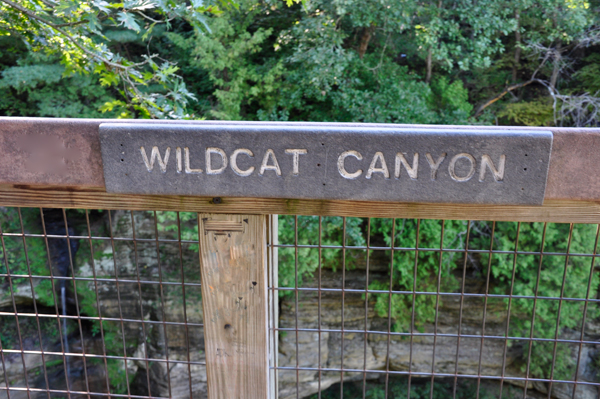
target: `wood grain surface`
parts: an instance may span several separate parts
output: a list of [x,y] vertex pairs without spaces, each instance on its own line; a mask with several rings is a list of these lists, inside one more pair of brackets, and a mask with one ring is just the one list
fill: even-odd
[[[267,319],[266,217],[258,215],[229,215],[207,214],[199,214],[200,261],[201,267],[208,391],[208,399],[267,399],[269,386]],[[237,229],[239,225],[243,226],[243,230]],[[233,225],[235,230],[229,230]]]
[[419,204],[387,202],[299,200],[242,198],[220,198],[217,205],[214,198],[148,195],[126,195],[108,194],[100,190],[78,190],[66,191],[36,187],[18,187],[7,185],[0,185],[0,206],[14,206],[39,208],[112,209],[223,213],[228,214],[254,214],[342,216],[392,218],[516,221],[527,222],[588,223],[600,223],[600,202],[590,201],[574,201],[546,200],[542,206],[455,205],[457,204]]
[[0,206],[40,207],[57,208],[143,210],[221,213],[230,214],[284,214],[394,218],[406,218],[503,221],[583,223],[600,223],[600,202],[567,200],[546,200],[543,206],[505,206],[403,203],[330,200],[300,200],[237,198],[220,198],[216,202],[214,198],[174,196],[145,196],[108,194],[101,190],[73,190],[69,191],[28,186],[0,185]]

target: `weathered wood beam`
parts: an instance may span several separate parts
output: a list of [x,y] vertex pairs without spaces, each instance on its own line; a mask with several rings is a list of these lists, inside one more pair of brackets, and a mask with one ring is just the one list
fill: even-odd
[[208,399],[264,399],[268,397],[269,387],[267,307],[267,254],[266,217],[255,215],[200,214],[198,220],[201,270],[202,276],[202,303],[203,307],[207,371]]
[[6,206],[93,209],[149,210],[238,214],[276,214],[395,218],[518,221],[530,222],[539,221],[573,223],[600,223],[600,202],[568,200],[547,200],[543,206],[519,206],[430,204],[329,200],[301,200],[238,198],[231,197],[218,199],[202,197],[109,194],[99,189],[77,190],[67,190],[28,186],[0,185],[0,206]]
[[[105,190],[98,132],[99,125],[104,122],[135,123],[159,123],[167,125],[176,122],[162,121],[142,121],[0,117],[0,206],[47,206],[83,208],[145,209],[224,213],[287,214],[439,218],[454,219],[507,220],[571,222],[600,222],[600,174],[596,171],[600,162],[600,129],[542,128],[553,132],[554,140],[544,205],[540,207],[514,206],[485,206],[438,204],[418,204],[382,202],[339,201],[233,198],[222,198],[220,203],[214,203],[212,198],[171,196],[133,196],[108,194]],[[206,121],[182,121],[177,124],[219,124],[224,122]],[[248,124],[253,122],[225,122],[228,124]],[[478,129],[472,126],[460,126],[461,129]],[[337,124],[337,126],[355,126],[358,124]],[[460,127],[436,126],[444,129]],[[373,125],[383,127],[391,125]]]

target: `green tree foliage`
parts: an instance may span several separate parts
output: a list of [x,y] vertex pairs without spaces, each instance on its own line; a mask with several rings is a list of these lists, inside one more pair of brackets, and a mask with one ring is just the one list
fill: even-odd
[[115,100],[112,92],[101,86],[93,76],[74,74],[64,77],[65,67],[58,62],[57,57],[33,52],[28,54],[25,58],[18,60],[17,64],[4,70],[0,79],[0,107],[6,115],[15,116],[79,117],[96,118],[109,116],[118,117],[118,113],[112,112],[101,113],[101,108],[107,103]]
[[[507,295],[518,293],[519,296],[533,296],[538,295],[543,297],[595,298],[598,286],[598,276],[592,272],[592,263],[588,256],[548,256],[514,255],[510,256],[496,255],[491,260],[491,273],[497,284],[492,288],[492,293]],[[498,223],[495,230],[493,248],[502,251],[543,252],[569,254],[593,254],[596,250],[597,226],[584,224],[580,225],[531,223]],[[581,329],[584,304],[576,301],[538,300],[536,304],[529,298],[513,298],[511,312],[515,312],[516,317],[510,319],[511,327],[509,335],[515,337],[528,336],[533,326],[534,337],[553,339],[565,329]],[[554,355],[554,344],[547,342],[535,342],[532,347],[532,362],[530,372],[550,379],[551,366]],[[561,361],[555,366],[554,375],[563,378],[572,378],[574,363],[568,347],[559,345],[556,350]],[[599,310],[596,306],[587,308],[587,316],[593,318],[600,316]],[[485,263],[490,261],[489,254],[482,254],[481,261]],[[485,244],[489,244],[489,238],[477,237]],[[522,364],[522,371],[526,370],[526,364]],[[535,309],[535,319],[531,318]]]
[[[138,50],[133,56],[128,50],[110,47],[116,41],[110,30],[120,29],[122,34],[136,35],[138,44],[147,47],[155,29],[162,25],[171,26],[171,21],[177,18],[185,21],[194,29],[201,31],[207,30],[205,15],[220,12],[217,6],[194,0],[190,5],[172,0],[155,2],[144,0],[129,0],[119,3],[100,0],[86,1],[64,0],[56,2],[41,0],[1,0],[0,5],[0,38],[9,39],[17,38],[30,52],[42,52],[58,56],[64,68],[62,75],[69,76],[75,73],[82,75],[91,75],[104,87],[113,87],[119,98],[106,103],[102,109],[108,111],[118,110],[125,117],[141,117],[180,118],[189,117],[186,108],[188,101],[193,100],[195,95],[188,91],[181,77],[175,73],[180,69],[173,63],[163,59],[158,55]],[[227,6],[231,3],[222,2]]]
[[597,95],[600,93],[600,54],[597,53],[587,56],[584,60],[587,64],[575,73],[573,75],[577,82],[576,88],[581,91],[582,91]]
[[[445,399],[454,395],[459,398],[471,398],[478,397],[482,399],[488,399],[499,398],[499,392],[488,391],[482,387],[477,393],[476,384],[471,384],[467,381],[459,381],[456,385],[452,382],[444,379],[436,378],[435,383],[419,381],[419,379],[411,379],[410,393],[408,379],[403,377],[397,378],[391,377],[386,385],[379,382],[375,383],[366,380],[364,390],[363,389],[363,382],[344,382],[344,393],[343,397],[350,398],[383,399],[391,397],[396,398],[429,399]],[[335,384],[328,389],[309,398],[313,399],[339,399],[341,390],[339,384]],[[506,399],[514,397],[523,391],[513,387],[505,386],[501,399]]]
[[216,18],[211,24],[212,35],[196,34],[186,39],[182,34],[172,33],[167,36],[184,51],[189,51],[194,58],[190,62],[192,66],[206,70],[216,88],[213,94],[217,99],[219,106],[215,109],[209,111],[210,115],[218,119],[237,120],[242,118],[242,107],[253,101],[268,102],[277,88],[275,82],[282,74],[282,63],[258,62],[252,59],[261,48],[267,37],[272,34],[272,29],[259,28],[253,32],[249,32],[248,28],[256,14],[258,10],[249,10],[247,14],[239,12],[232,12],[221,18]]
[[[351,245],[364,246],[366,242],[361,231],[362,220],[357,218],[325,217],[321,218],[306,216],[287,216],[281,215],[279,219],[279,243],[292,246],[299,245],[305,247],[297,249],[297,254],[295,248],[279,248],[279,284],[283,287],[291,287],[302,286],[306,280],[314,277],[314,272],[320,267],[330,268],[337,271],[341,264],[342,246],[344,241],[351,240]],[[318,245],[325,246],[333,246],[337,247],[319,251]],[[353,268],[353,259],[348,259],[346,263],[347,267]],[[279,295],[286,296],[292,291],[281,291]]]
[[522,102],[507,104],[503,110],[498,113],[498,117],[505,118],[514,123],[519,125],[532,126],[549,126],[553,125],[554,119],[554,111],[552,103],[548,98],[542,98],[526,102]]
[[595,125],[600,104],[597,79],[598,19],[600,4],[597,0],[488,0],[475,2],[440,0],[427,2],[334,0],[290,1],[269,0],[209,3],[197,1],[187,4],[173,0],[156,2],[133,0],[122,3],[58,1],[55,5],[39,0],[20,1],[4,0],[0,2],[0,63],[2,99],[0,113],[11,115],[79,116],[136,117],[197,118],[240,120],[290,120],[457,124],[467,123]]
[[[209,111],[211,116],[221,119],[349,121],[392,123],[467,123],[472,106],[468,103],[468,93],[459,81],[449,84],[447,78],[433,90],[406,66],[400,65],[391,59],[385,43],[381,53],[360,54],[349,46],[352,30],[373,30],[376,19],[391,13],[391,19],[385,23],[384,34],[392,35],[392,29],[401,29],[406,16],[388,4],[378,5],[365,9],[341,2],[310,2],[306,13],[300,8],[291,10],[281,3],[241,1],[238,9],[207,21],[213,34],[186,36],[175,33],[168,35],[183,51],[189,51],[197,57],[190,64],[206,69],[216,88],[214,92],[216,106]],[[452,89],[447,93],[439,93],[446,85]],[[449,95],[453,98],[450,102],[441,97]],[[360,13],[349,12],[360,8]],[[271,20],[264,15],[273,15]]]
[[[4,236],[0,239],[0,274],[8,274],[20,276],[34,275],[39,276],[51,276],[50,270],[47,265],[48,259],[46,243],[42,238],[24,237],[18,234],[35,232],[39,234],[40,216],[39,210],[29,209],[18,210],[14,208],[3,208],[0,212],[0,230],[4,233],[10,233],[14,235]],[[31,291],[31,284],[33,284],[33,295],[40,304],[53,307],[56,301],[52,288],[51,280],[31,281],[26,277],[9,278],[4,276],[0,281],[0,291],[3,296],[18,295],[19,290]]]
[[[256,2],[243,0],[237,8],[206,19],[213,34],[205,35],[194,32],[174,32],[168,35],[179,50],[194,55],[185,62],[207,72],[213,87],[210,96],[210,107],[204,109],[204,116],[220,119],[341,121],[399,123],[515,123],[519,124],[580,123],[560,112],[563,101],[556,94],[570,96],[588,93],[595,94],[593,73],[595,64],[590,56],[598,42],[595,14],[598,4],[592,2],[548,0],[542,3],[527,1],[512,2],[498,1],[450,3],[446,1],[423,3],[382,1],[365,3],[346,0],[317,0],[290,7],[283,2],[271,1]],[[554,95],[552,118],[540,117],[538,104],[547,104],[548,95]],[[576,82],[568,77],[567,68],[575,69]],[[511,83],[527,82],[517,90],[508,88]],[[503,98],[489,107],[488,101],[499,95]]]

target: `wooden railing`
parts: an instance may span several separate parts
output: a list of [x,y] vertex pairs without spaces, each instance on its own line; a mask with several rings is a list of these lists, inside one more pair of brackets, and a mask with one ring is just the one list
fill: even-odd
[[[434,219],[456,219],[536,222],[600,223],[600,129],[540,128],[526,129],[551,131],[554,138],[543,206],[523,206],[466,204],[374,202],[368,201],[154,195],[137,195],[106,193],[98,128],[105,120],[90,120],[1,117],[0,125],[0,206],[21,207],[182,211],[199,213],[200,249],[202,268],[202,289],[204,312],[205,324],[207,365],[210,398],[263,398],[275,395],[273,372],[269,373],[269,353],[275,346],[269,343],[268,333],[269,325],[267,306],[273,306],[277,293],[268,294],[269,268],[273,266],[267,253],[268,220],[264,215],[302,215]],[[433,128],[476,130],[475,126],[427,126]],[[224,122],[180,122],[176,124],[219,124]],[[137,123],[170,124],[166,121],[135,121]],[[225,122],[230,125],[249,125],[249,122]],[[352,127],[356,124],[336,124],[337,127]],[[126,120],[113,120],[112,123],[132,123]],[[282,127],[295,125],[291,123],[279,123]],[[307,123],[302,126],[324,126]]]

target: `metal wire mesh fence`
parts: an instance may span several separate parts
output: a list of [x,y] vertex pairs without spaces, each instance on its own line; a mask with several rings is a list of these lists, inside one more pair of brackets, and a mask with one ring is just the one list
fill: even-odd
[[[269,310],[272,367],[280,398],[313,397],[326,398],[559,397],[580,398],[597,397],[600,332],[596,260],[599,228],[595,225],[571,224],[290,216],[269,219],[271,238],[268,251],[279,267],[270,267]],[[207,391],[198,242],[198,218],[196,213],[54,209],[1,208],[0,323],[1,398],[55,397],[205,397]]]
[[2,212],[2,249],[0,319],[2,381],[0,396],[10,398],[29,397],[149,397],[201,397],[207,386],[198,383],[205,373],[202,315],[200,301],[200,273],[197,251],[198,240],[195,214],[118,211],[87,211],[81,210],[4,208]]
[[371,219],[324,217],[279,216],[279,285],[280,308],[279,319],[279,397],[360,397],[364,398],[529,397],[597,397],[599,382],[596,375],[598,335],[596,325],[598,314],[596,255],[598,236],[598,226],[569,224],[425,220]]

